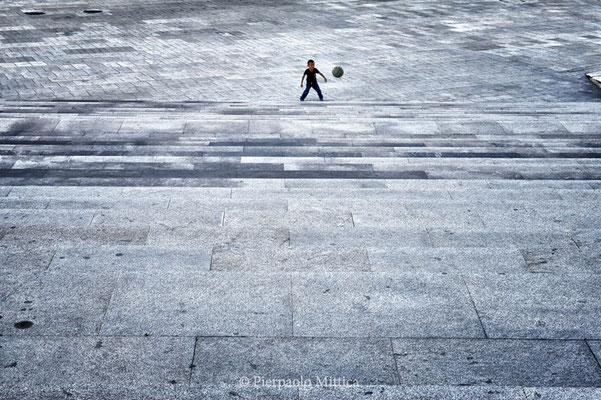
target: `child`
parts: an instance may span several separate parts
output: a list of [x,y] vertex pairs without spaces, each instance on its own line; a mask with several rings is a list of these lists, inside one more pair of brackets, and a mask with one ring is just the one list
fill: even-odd
[[304,72],[302,77],[300,86],[303,87],[303,81],[306,75],[307,78],[306,87],[301,97],[300,96],[300,101],[304,101],[310,90],[312,86],[317,93],[319,97],[320,101],[323,101],[323,96],[319,86],[316,78],[316,74],[319,74],[327,83],[327,79],[317,68],[316,70],[314,62],[311,58],[307,63],[308,67]]

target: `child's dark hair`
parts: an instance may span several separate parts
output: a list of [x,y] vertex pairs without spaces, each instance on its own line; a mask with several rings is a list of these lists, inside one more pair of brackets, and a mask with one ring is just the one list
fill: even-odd
[[313,59],[309,59],[307,62],[307,65],[311,63],[314,63],[314,60]]

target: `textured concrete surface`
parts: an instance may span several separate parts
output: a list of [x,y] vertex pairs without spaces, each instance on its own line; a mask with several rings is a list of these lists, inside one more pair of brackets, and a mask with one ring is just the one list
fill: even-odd
[[[174,0],[82,2],[10,0],[0,6],[0,399],[445,399],[601,399],[601,115],[597,106],[601,93],[583,74],[599,70],[601,26],[593,1],[385,1],[242,2]],[[326,74],[338,63],[346,74],[321,85],[328,101],[298,103],[300,73],[310,56]],[[25,15],[23,9],[42,9],[46,15]],[[103,13],[83,13],[84,9],[101,7]]]

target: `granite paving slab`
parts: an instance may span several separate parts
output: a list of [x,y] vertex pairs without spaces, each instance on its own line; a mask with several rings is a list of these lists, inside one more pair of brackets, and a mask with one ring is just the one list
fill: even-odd
[[33,275],[26,271],[19,271],[20,275],[13,274],[19,281],[9,288],[5,298],[1,299],[3,317],[0,321],[0,332],[4,335],[79,335],[84,334],[91,335],[97,333],[100,328],[114,288],[117,281],[116,276],[107,276],[92,272],[79,272],[75,274],[68,272],[40,271]]
[[208,271],[211,266],[211,254],[209,249],[183,247],[129,246],[99,245],[93,246],[81,246],[60,247],[53,256],[48,269],[67,272],[72,271],[92,271],[109,275],[118,275],[122,272],[138,271],[160,273],[171,273],[183,271]]
[[526,396],[526,400],[532,400],[536,399],[547,400],[576,400],[585,398],[586,399],[597,400],[601,399],[601,389],[595,388],[562,388],[541,387],[537,388],[524,388],[523,390]]
[[594,247],[583,246],[576,249],[570,248],[548,247],[527,247],[521,250],[523,256],[528,267],[528,271],[538,273],[569,274],[577,273],[594,274],[601,273],[601,249]]
[[465,286],[461,277],[429,274],[407,274],[354,272],[352,275],[333,272],[329,273],[311,274],[297,273],[293,275],[294,305],[294,336],[321,337],[483,337],[483,331]]
[[148,233],[148,227],[142,227],[133,228],[125,227],[98,226],[84,227],[58,226],[38,226],[13,227],[6,231],[2,239],[2,243],[14,243],[18,245],[23,245],[34,242],[50,246],[60,244],[70,243],[107,244],[146,244]]
[[289,336],[292,332],[292,310],[289,277],[283,274],[271,275],[258,275],[253,273],[229,272],[192,272],[167,273],[159,275],[151,273],[124,273],[121,278],[113,295],[102,326],[101,333],[115,335],[142,335],[147,333],[155,335],[242,336]]
[[554,275],[548,274],[509,274],[504,276],[492,274],[471,274],[464,276],[484,327],[488,336],[492,338],[557,339],[595,339],[601,337],[601,327],[599,323],[598,315],[601,299],[598,294],[599,274],[589,274]]
[[302,338],[199,338],[196,344],[194,363],[196,367],[192,373],[192,383],[204,385],[218,383],[234,384],[248,382],[249,386],[263,386],[267,380],[297,380],[315,385],[326,382],[349,381],[354,384],[365,385],[381,384],[388,385],[397,384],[396,368],[392,354],[392,344],[386,339]]
[[218,246],[213,247],[211,262],[211,270],[250,271],[313,271],[320,272],[332,270],[366,271],[370,270],[371,260],[366,249],[350,247],[336,247],[310,246],[288,247],[265,245],[254,249],[246,247],[232,246]]
[[503,386],[593,387],[601,385],[601,368],[584,341],[500,340],[464,339],[423,340],[415,339],[394,339],[393,345],[402,385],[447,385],[470,386],[490,385]]
[[65,390],[62,395],[67,396],[71,385],[84,385],[94,388],[102,388],[108,383],[118,384],[124,387],[133,385],[151,387],[172,385],[185,385],[189,376],[189,364],[192,358],[194,347],[194,338],[160,337],[108,337],[104,336],[84,337],[23,337],[5,336],[0,338],[0,345],[3,355],[3,363],[12,367],[4,367],[0,379],[0,395],[8,388],[22,388],[59,387]]
[[404,229],[400,227],[395,228],[359,227],[351,229],[325,228],[301,227],[290,227],[290,242],[291,246],[318,245],[341,246],[383,247],[387,248],[392,247],[431,247],[430,237],[425,229],[414,229],[410,228]]
[[426,399],[430,400],[439,399],[466,400],[476,399],[489,400],[525,400],[524,393],[521,388],[498,387],[463,387],[436,385],[437,386],[402,386],[383,385],[379,386],[320,387],[302,387],[299,389],[300,399],[305,400],[340,400],[352,398],[357,399],[366,398],[384,400],[405,400]]
[[375,271],[395,271],[401,273],[430,273],[453,274],[488,272],[501,274],[514,273],[524,273],[530,270],[518,249],[478,248],[400,248],[383,250],[379,249],[370,249],[368,253],[370,268]]

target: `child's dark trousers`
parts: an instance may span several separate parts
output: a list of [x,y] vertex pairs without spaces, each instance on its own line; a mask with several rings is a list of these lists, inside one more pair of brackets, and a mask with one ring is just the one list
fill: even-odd
[[317,93],[321,101],[322,99],[323,101],[323,96],[319,86],[317,82],[313,82],[311,83],[307,82],[305,85],[305,89],[300,99],[304,101],[312,87]]

